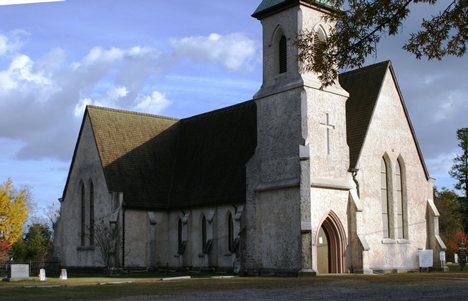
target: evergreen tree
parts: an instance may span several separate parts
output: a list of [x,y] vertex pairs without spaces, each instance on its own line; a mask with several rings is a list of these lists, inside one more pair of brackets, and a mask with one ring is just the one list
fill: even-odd
[[447,243],[452,236],[459,230],[463,229],[463,213],[461,204],[460,204],[458,195],[453,191],[444,188],[440,191],[436,188],[434,188],[434,201],[436,206],[440,213],[439,220],[439,228],[440,234],[443,240]]
[[33,223],[35,224],[30,225],[27,232],[22,239],[15,243],[13,247],[13,258],[17,261],[26,261],[30,260],[37,261],[43,261],[47,259],[48,254],[52,247],[51,232],[48,225],[37,223]]
[[450,176],[457,180],[455,188],[459,190],[463,193],[462,201],[465,215],[465,220],[464,224],[465,232],[467,232],[468,228],[468,128],[462,128],[457,131],[457,138],[459,142],[458,146],[461,148],[461,154],[456,156],[454,159],[454,163],[451,170],[449,172]]

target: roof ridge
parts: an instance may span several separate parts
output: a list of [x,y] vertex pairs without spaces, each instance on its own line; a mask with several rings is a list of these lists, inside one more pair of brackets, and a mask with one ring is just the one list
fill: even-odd
[[347,75],[359,72],[367,71],[369,69],[375,68],[380,66],[383,65],[391,65],[391,60],[386,60],[381,62],[380,62],[362,67],[339,74],[341,76],[343,75]]
[[202,117],[204,116],[213,114],[218,113],[222,111],[225,111],[232,108],[245,105],[253,101],[252,99],[250,100],[245,101],[235,104],[225,107],[220,108],[215,110],[202,113],[188,117],[181,119],[181,121],[185,121]]
[[156,118],[160,118],[170,120],[178,121],[181,119],[171,117],[154,114],[139,112],[131,111],[127,110],[104,107],[92,105],[86,105],[86,110],[90,109],[88,108],[101,110],[114,112],[127,114],[134,115],[144,116]]

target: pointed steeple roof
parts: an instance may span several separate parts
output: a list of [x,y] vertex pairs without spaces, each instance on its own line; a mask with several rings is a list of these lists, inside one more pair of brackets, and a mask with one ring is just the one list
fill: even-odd
[[263,0],[260,4],[252,15],[252,16],[258,19],[267,14],[277,9],[292,6],[292,5],[301,3],[304,4],[308,4],[310,5],[312,1],[317,5],[323,7],[329,8],[333,5],[329,4],[334,0],[315,0],[311,1],[295,0]]
[[270,9],[276,6],[285,2],[288,2],[288,0],[263,0],[257,8],[253,14],[253,16],[254,16],[261,13],[262,12]]

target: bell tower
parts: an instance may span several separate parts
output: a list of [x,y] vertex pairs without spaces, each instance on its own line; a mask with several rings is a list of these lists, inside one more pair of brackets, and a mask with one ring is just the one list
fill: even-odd
[[331,0],[302,1],[298,0],[263,0],[252,16],[261,22],[263,31],[263,80],[262,87],[255,96],[260,96],[274,92],[282,91],[280,89],[296,86],[301,84],[305,84],[309,86],[321,86],[315,74],[301,71],[301,64],[297,61],[298,49],[294,46],[294,42],[298,34],[304,30],[312,30],[317,33],[318,38],[325,39],[333,24],[323,18],[333,9],[326,4]]
[[263,30],[263,81],[261,87],[254,97],[257,107],[257,147],[254,155],[247,165],[247,186],[245,232],[242,238],[245,242],[242,259],[245,272],[275,271],[284,272],[316,272],[316,239],[324,213],[327,209],[323,204],[325,196],[328,204],[333,204],[331,186],[346,189],[349,178],[349,151],[346,139],[346,119],[345,104],[349,94],[337,84],[324,88],[315,73],[303,72],[297,59],[298,49],[293,43],[302,30],[313,30],[324,40],[333,25],[324,18],[331,10],[326,1],[276,0],[263,0],[252,16],[260,20]]

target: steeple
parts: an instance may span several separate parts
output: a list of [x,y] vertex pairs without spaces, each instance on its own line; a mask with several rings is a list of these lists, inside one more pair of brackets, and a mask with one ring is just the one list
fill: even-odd
[[313,3],[320,6],[331,7],[332,0],[313,0],[307,1],[301,0],[303,1],[297,0],[263,0],[252,15],[254,18],[261,19],[265,15],[270,13],[276,10],[276,9],[287,8],[287,6],[292,6],[298,4],[300,1],[304,4],[311,4]]
[[[333,24],[325,18],[333,9],[330,5],[332,0],[317,0],[313,1],[295,0],[263,0],[255,11],[252,16],[261,21],[263,29],[263,82],[261,88],[254,97],[262,97],[290,89],[295,87],[306,86],[319,89],[322,86],[315,73],[302,71],[301,64],[297,61],[298,50],[294,42],[300,32],[305,31],[316,31],[319,37],[325,39],[332,28]],[[335,87],[327,87],[332,90],[335,88],[341,90],[338,85]]]

